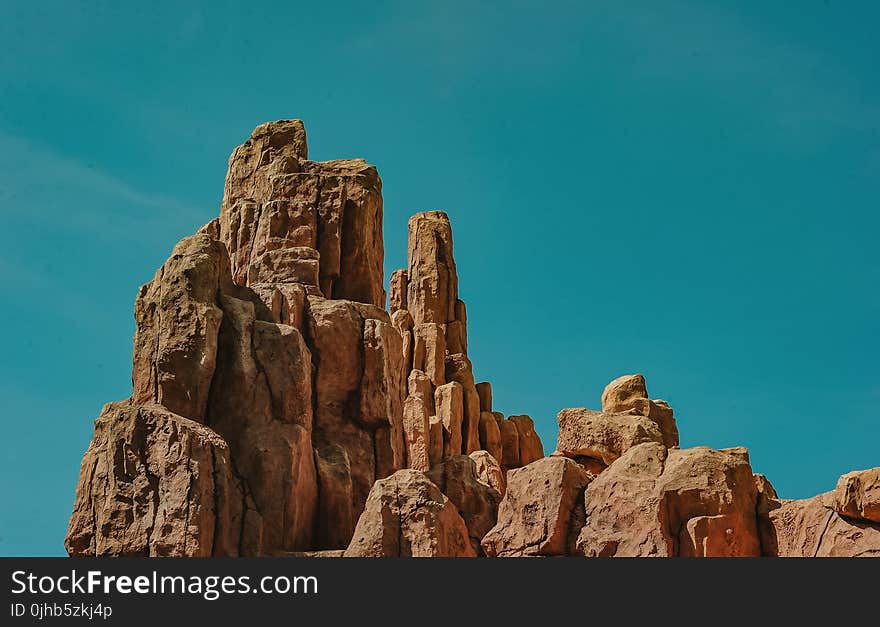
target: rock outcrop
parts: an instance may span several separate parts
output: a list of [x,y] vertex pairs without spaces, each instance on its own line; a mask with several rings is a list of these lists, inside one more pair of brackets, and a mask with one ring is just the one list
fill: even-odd
[[645,378],[640,374],[619,377],[606,386],[601,399],[603,412],[612,413],[619,413],[628,412],[647,417],[656,424],[662,435],[662,442],[667,448],[679,446],[679,434],[673,411],[664,400],[649,400]]
[[853,519],[842,516],[835,508],[835,493],[829,492],[808,499],[779,501],[769,515],[771,526],[768,536],[764,543],[765,555],[784,557],[880,557],[880,524],[863,519]]
[[[493,413],[491,384],[487,382],[476,383],[473,366],[468,356],[466,307],[458,292],[459,282],[453,252],[452,228],[447,215],[439,210],[415,214],[409,221],[408,268],[394,271],[390,285],[390,313],[406,347],[404,365],[409,377],[406,404],[410,409],[408,416],[415,433],[427,432],[408,441],[414,461],[410,466],[426,469],[430,466],[430,455],[425,452],[434,448],[441,460],[485,449],[507,469],[520,467],[544,456],[543,447],[529,416],[512,416],[506,421],[501,413]],[[442,434],[443,442],[430,443],[431,416],[436,416],[436,434]],[[424,428],[426,412],[428,428]]]
[[[410,268],[391,277],[391,314],[385,308],[382,182],[375,168],[361,160],[309,161],[304,126],[296,119],[262,124],[230,157],[220,216],[177,244],[170,257],[137,295],[131,398],[108,406],[96,422],[94,439],[84,458],[66,545],[71,555],[282,555],[348,548],[375,483],[407,467],[426,472],[445,461],[459,469],[450,485],[460,485],[466,502],[482,509],[464,512],[473,537],[465,536],[472,551],[493,524],[500,493],[488,483],[503,484],[490,460],[480,460],[485,482],[478,481],[475,463],[461,454],[482,451],[479,426],[481,403],[467,351],[465,306],[460,302],[449,220],[441,211],[415,215],[410,226]],[[528,460],[544,455],[530,420],[522,417],[523,440]],[[497,457],[502,455],[497,428],[485,438]]]
[[583,462],[583,457],[608,466],[632,447],[647,442],[663,443],[663,436],[654,422],[638,414],[597,412],[584,408],[569,408],[560,411],[557,418],[559,429],[557,444],[557,451],[565,456]]
[[497,557],[547,556],[568,554],[572,552],[573,536],[583,523],[583,508],[579,504],[583,498],[584,489],[589,483],[591,478],[578,464],[564,457],[548,457],[509,472],[506,493],[499,507],[498,522],[482,540],[482,546],[488,556]]
[[835,502],[834,509],[840,515],[855,520],[862,520],[870,522],[880,523],[880,467],[868,470],[851,472],[840,477],[834,494]]
[[433,467],[426,476],[454,503],[464,520],[472,547],[477,554],[481,552],[481,541],[496,523],[499,503],[501,499],[501,493],[488,482],[482,481],[478,473],[477,464],[471,457],[462,455],[449,458]]
[[131,398],[104,406],[83,459],[65,546],[72,556],[499,556],[880,556],[880,468],[845,474],[832,492],[801,501],[780,500],[766,476],[753,474],[746,449],[681,448],[673,408],[649,397],[643,375],[622,376],[605,387],[599,412],[575,407],[559,411],[557,449],[547,458],[532,417],[498,412],[490,382],[478,382],[468,350],[467,311],[460,297],[450,218],[441,211],[418,213],[409,220],[408,267],[391,273],[385,304],[382,182],[375,168],[361,160],[309,161],[305,129],[298,119],[262,124],[231,155],[219,216],[176,245],[170,257],[136,296]]
[[154,404],[109,403],[95,422],[95,436],[84,457],[66,544],[71,555],[181,556],[256,555],[260,553],[262,520],[245,486],[234,470],[226,442],[209,428]]
[[756,517],[757,491],[746,450],[741,448],[714,450],[704,447],[688,449],[667,449],[661,444],[651,441],[629,449],[598,476],[585,491],[584,500],[586,521],[577,541],[577,550],[587,556],[658,557],[681,556],[732,557],[762,555]]
[[344,557],[475,557],[476,553],[470,542],[466,524],[455,505],[424,473],[409,468],[397,472],[390,477],[376,482],[371,491],[365,509],[359,520],[351,543],[344,553]]

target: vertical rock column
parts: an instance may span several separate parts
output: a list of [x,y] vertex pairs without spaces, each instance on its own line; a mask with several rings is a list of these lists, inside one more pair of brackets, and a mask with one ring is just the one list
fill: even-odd
[[404,414],[408,467],[426,471],[442,459],[479,449],[479,401],[470,364],[466,355],[465,306],[458,298],[458,280],[453,255],[452,232],[448,217],[444,212],[433,211],[415,214],[409,221],[408,269],[393,272],[390,283],[390,309],[393,323],[403,337],[403,360],[408,373],[407,395]]
[[300,120],[282,120],[258,126],[247,141],[235,149],[230,158],[217,234],[229,251],[233,281],[238,285],[297,284],[308,294],[371,304],[384,308],[385,297],[383,269],[384,249],[382,234],[383,208],[380,179],[376,168],[359,159],[314,162],[307,159],[307,144],[304,126]]
[[383,257],[381,180],[375,168],[359,159],[316,162],[308,160],[305,131],[300,120],[285,120],[257,126],[249,139],[232,153],[217,232],[230,251],[233,282],[256,292],[266,314],[276,323],[291,325],[300,331],[311,354],[314,382],[306,393],[315,417],[309,433],[309,447],[314,449],[317,501],[312,548],[329,549],[346,547],[374,481],[388,476],[404,465],[403,410],[408,367],[400,362],[404,352],[401,334],[385,310]]
[[[373,483],[404,467],[403,409],[409,365],[401,363],[407,347],[384,307],[381,180],[375,168],[361,160],[308,161],[305,129],[298,119],[263,123],[231,154],[220,215],[178,245],[152,281],[141,289],[134,309],[137,323],[133,364],[133,395],[126,403],[106,410],[84,461],[68,538],[70,554],[181,555],[275,555],[312,549],[338,549],[347,546]],[[442,347],[439,365],[431,371],[442,376]]]
[[[508,467],[516,467],[543,457],[543,450],[527,415],[510,422],[492,411],[491,386],[487,383],[476,384],[468,351],[466,305],[458,296],[458,278],[453,252],[452,230],[447,214],[438,210],[415,214],[408,223],[408,269],[394,271],[390,283],[390,307],[393,324],[403,337],[404,365],[409,373],[404,423],[407,439],[407,465],[424,471],[439,461],[478,450],[486,450],[500,462],[504,456],[502,430],[513,433],[508,445],[517,449],[508,456]],[[529,432],[526,437],[531,445],[526,455],[520,455],[518,431],[521,427]]]

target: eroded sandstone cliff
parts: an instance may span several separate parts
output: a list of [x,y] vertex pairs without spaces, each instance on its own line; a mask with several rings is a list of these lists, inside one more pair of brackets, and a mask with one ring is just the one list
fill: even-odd
[[560,411],[557,450],[547,458],[530,416],[505,416],[493,409],[491,384],[476,381],[469,356],[466,306],[459,296],[450,220],[442,211],[419,213],[409,220],[408,267],[392,273],[386,310],[381,180],[375,168],[361,160],[309,161],[304,126],[296,119],[262,124],[230,157],[220,216],[176,245],[170,257],[137,295],[131,398],[106,405],[95,425],[95,434],[83,460],[65,547],[71,555],[218,556],[275,555],[418,556],[655,556],[880,555],[880,469],[844,475],[835,492],[802,501],[780,501],[766,477],[753,474],[746,449],[680,448],[673,408],[650,398],[642,375],[621,376],[604,390],[601,411],[575,408]]

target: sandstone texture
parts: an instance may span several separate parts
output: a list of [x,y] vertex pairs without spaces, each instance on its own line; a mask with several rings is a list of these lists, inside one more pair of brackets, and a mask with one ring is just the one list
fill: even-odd
[[667,450],[662,444],[651,442],[632,447],[616,460],[591,483],[584,495],[586,522],[577,540],[577,550],[587,556],[659,557],[678,556],[732,557],[739,556],[760,556],[761,549],[756,520],[757,490],[746,449],[713,450],[706,447]]
[[468,456],[474,461],[477,478],[482,482],[497,490],[502,497],[506,491],[506,474],[497,459],[487,451],[480,450],[472,453]]
[[79,555],[172,556],[255,555],[260,553],[262,520],[243,484],[231,465],[229,448],[221,437],[205,426],[175,414],[161,406],[152,404],[136,406],[125,403],[109,403],[95,422],[95,436],[84,457],[67,542],[69,553]]
[[390,477],[376,482],[370,493],[365,510],[359,520],[351,543],[344,553],[344,557],[475,557],[476,553],[470,542],[466,523],[456,507],[424,473],[409,468],[397,472]]
[[489,531],[496,524],[498,507],[502,494],[487,481],[483,481],[479,475],[476,462],[471,457],[461,455],[449,458],[433,467],[427,476],[455,505],[462,516],[468,531],[470,541],[475,553],[481,552],[480,542]]
[[495,405],[503,396],[487,381],[478,381],[469,348],[466,304],[461,298],[449,216],[441,211],[418,212],[408,222],[407,267],[394,271],[385,286],[382,183],[376,168],[359,159],[309,161],[305,128],[299,119],[263,123],[231,154],[219,216],[175,245],[170,256],[136,295],[131,397],[107,404],[94,423],[94,436],[83,458],[65,545],[70,556],[484,557],[613,557],[880,556],[880,468],[846,473],[831,492],[803,500],[781,500],[766,477],[754,473],[746,449],[681,448],[674,410],[664,401],[650,398],[643,375],[624,375],[607,384],[598,410],[571,408],[559,410],[556,449],[548,457],[530,415],[501,413]]
[[506,493],[499,507],[498,522],[482,540],[483,548],[488,556],[509,557],[549,555],[564,555],[571,552],[572,532],[578,530],[583,523],[583,509],[580,503],[583,499],[584,490],[591,478],[578,464],[564,457],[547,457],[508,473]]
[[862,520],[870,522],[880,523],[880,468],[875,468],[870,470],[851,472],[840,477],[834,494],[835,500],[835,511],[840,515],[855,520]]
[[880,557],[880,524],[862,519],[851,519],[840,515],[835,509],[835,496],[833,492],[802,500],[782,500],[769,514],[771,529],[765,544],[765,555],[784,557]]
[[656,442],[662,444],[663,438],[661,432],[654,422],[638,414],[626,414],[597,412],[582,408],[570,408],[559,411],[558,418],[559,432],[556,450],[569,458],[591,458],[607,466],[632,447],[647,442]]
[[667,447],[674,447],[679,445],[679,434],[672,410],[664,400],[649,400],[645,378],[640,374],[620,376],[606,386],[601,399],[603,412],[612,413],[618,413],[629,412],[644,416],[655,422],[662,435],[662,442]]
[[[493,415],[491,383],[476,383],[473,364],[468,356],[466,305],[459,297],[459,281],[454,259],[452,230],[448,215],[440,211],[429,211],[414,215],[408,222],[408,268],[392,272],[390,308],[406,347],[404,362],[409,378],[414,373],[424,373],[430,389],[421,384],[416,393],[410,388],[406,401],[410,409],[410,421],[417,427],[421,426],[423,412],[428,414],[428,434],[413,452],[415,462],[408,465],[426,470],[431,466],[430,451],[442,451],[441,461],[457,455],[468,455],[479,450],[486,450],[507,469],[519,467],[544,456],[543,447],[529,416],[517,416],[503,421],[508,431],[506,450],[500,422],[487,419],[486,413]],[[431,442],[430,418],[434,414],[442,425],[434,434],[442,433],[443,443]],[[433,403],[422,400],[420,409],[413,396],[427,397],[433,394]]]

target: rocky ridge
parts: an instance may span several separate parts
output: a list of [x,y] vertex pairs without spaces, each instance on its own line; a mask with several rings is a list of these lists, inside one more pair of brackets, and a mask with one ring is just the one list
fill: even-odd
[[681,448],[672,407],[649,396],[643,376],[626,375],[607,385],[598,411],[575,407],[559,411],[557,449],[547,457],[529,415],[505,416],[494,409],[491,384],[476,381],[468,350],[467,311],[459,295],[450,221],[443,211],[422,212],[409,219],[408,267],[392,273],[385,305],[382,182],[375,168],[361,160],[309,161],[304,125],[296,119],[261,124],[230,157],[220,216],[175,246],[170,257],[137,295],[131,398],[104,406],[82,464],[65,545],[70,555],[177,556],[880,556],[880,468],[843,475],[833,492],[798,501],[779,500],[768,479],[753,473],[746,449]]

